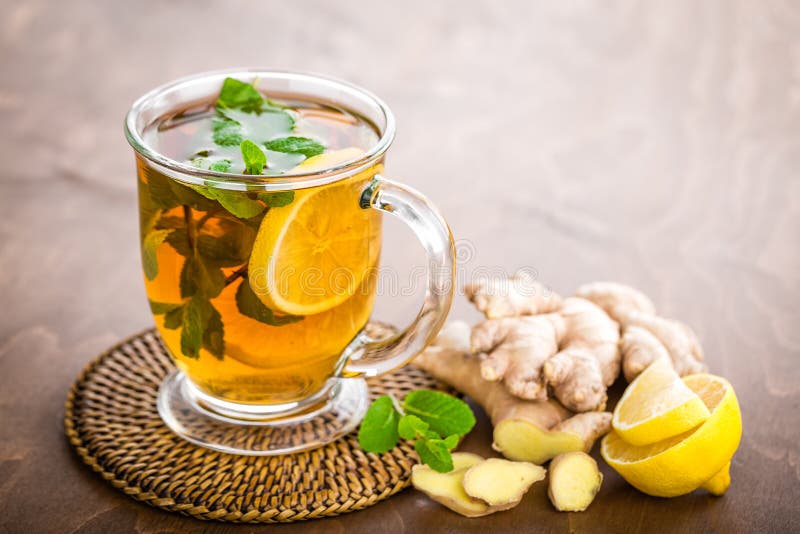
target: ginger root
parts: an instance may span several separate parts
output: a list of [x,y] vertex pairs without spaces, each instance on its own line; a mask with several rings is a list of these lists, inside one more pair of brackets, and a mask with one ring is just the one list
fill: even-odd
[[646,296],[634,288],[613,282],[596,282],[579,287],[575,295],[593,302],[605,310],[622,327],[622,367],[626,380],[630,382],[661,355],[668,355],[677,373],[682,376],[703,372],[707,367],[702,363],[703,352],[698,339],[694,332],[682,322],[657,316],[653,303]]
[[425,465],[419,464],[413,466],[411,480],[414,487],[435,501],[458,513],[467,517],[478,517],[495,512],[484,502],[471,497],[465,492],[462,482],[465,474],[470,467],[483,461],[482,457],[469,453],[457,452],[452,454],[454,469],[447,473],[440,473]]
[[425,465],[415,465],[412,469],[412,485],[435,501],[458,513],[467,517],[478,517],[509,509],[517,505],[532,484],[545,478],[545,468],[526,462],[512,462],[496,458],[486,459],[471,453],[456,452],[452,454],[454,469],[447,473],[440,473]]
[[590,456],[582,452],[570,452],[558,456],[551,461],[549,472],[549,478],[548,495],[553,506],[560,511],[584,511],[591,503],[600,489],[603,478],[594,459]]
[[546,475],[546,471],[543,467],[527,462],[517,462],[496,458],[491,458],[478,463],[467,469],[462,482],[466,494],[475,499],[479,499],[498,511],[512,508],[520,502],[523,496],[534,483],[543,480]]
[[525,315],[535,315],[555,311],[561,307],[561,297],[543,286],[524,271],[520,271],[507,278],[489,278],[481,279],[466,285],[464,289],[466,296],[487,318],[492,319]]
[[567,408],[579,412],[604,409],[607,400],[606,389],[618,376],[620,370],[619,327],[600,307],[587,300],[573,297],[563,300],[554,294],[545,299],[543,285],[529,280],[525,281],[534,289],[530,296],[521,297],[518,290],[520,273],[508,279],[483,280],[469,285],[465,288],[468,297],[488,319],[472,329],[471,349],[482,356],[481,374],[485,380],[502,381],[512,394],[523,399],[542,400],[548,399],[548,389]]
[[[589,450],[597,438],[610,431],[611,414],[607,412],[596,412],[574,415],[555,400],[533,401],[520,399],[511,394],[501,383],[485,381],[481,376],[481,361],[476,355],[438,346],[439,338],[412,362],[433,376],[462,392],[484,408],[493,424],[494,449],[512,460],[527,461],[540,464],[563,452]],[[448,326],[450,332],[455,328]]]

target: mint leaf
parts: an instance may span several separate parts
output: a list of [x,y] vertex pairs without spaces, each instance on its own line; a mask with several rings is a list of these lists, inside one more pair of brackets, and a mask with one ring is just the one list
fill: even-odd
[[154,315],[159,315],[164,314],[182,306],[182,303],[167,303],[149,300],[151,311]]
[[183,320],[184,306],[182,305],[167,312],[164,316],[164,327],[168,329],[173,330],[180,328],[183,324]]
[[265,203],[269,207],[284,207],[292,203],[295,196],[294,191],[281,191],[279,192],[267,192],[258,194],[258,199]]
[[254,111],[260,110],[264,100],[263,96],[257,91],[253,85],[229,77],[224,80],[217,102],[217,108],[228,109],[240,109]]
[[179,255],[186,257],[190,256],[193,252],[186,230],[182,228],[169,231],[166,241]]
[[454,467],[451,454],[448,447],[442,439],[420,439],[415,442],[414,447],[420,458],[421,462],[429,466],[436,471],[445,473],[452,471]]
[[206,195],[199,193],[204,189],[203,187],[189,184],[182,184],[172,179],[170,186],[174,196],[177,200],[179,205],[184,205],[198,211],[208,212],[218,207],[217,203],[210,199]]
[[278,152],[302,154],[308,158],[318,155],[323,153],[325,149],[324,145],[313,139],[302,137],[291,136],[268,141],[264,144],[267,149]]
[[142,243],[142,258],[144,274],[148,280],[154,280],[158,274],[157,248],[164,242],[171,230],[153,230],[146,235]]
[[253,175],[261,175],[266,164],[266,156],[258,145],[247,139],[241,142],[240,148],[245,164],[245,173]]
[[[209,170],[216,172],[229,172],[232,165],[232,160],[225,158],[214,158],[207,156],[197,157],[190,160],[190,164],[198,168]],[[233,143],[231,144],[235,145],[242,141],[239,138],[239,142]],[[208,153],[208,150],[203,152]]]
[[[414,415],[405,415],[400,418],[398,425],[398,433],[403,439],[410,440],[417,438],[417,436],[425,436],[429,428],[429,425]],[[434,433],[434,437],[439,437],[439,436]]]
[[358,441],[362,448],[368,452],[377,453],[385,452],[396,446],[399,440],[398,425],[400,414],[395,408],[391,397],[384,395],[375,400],[369,408],[361,424],[358,435]]
[[225,285],[225,276],[220,268],[209,264],[205,262],[200,258],[192,256],[186,259],[180,274],[179,286],[180,285],[181,298],[191,297],[197,295],[210,299],[216,297],[221,292]]
[[175,194],[172,188],[171,179],[147,167],[142,167],[143,174],[146,176],[150,199],[155,206],[162,209],[167,210],[171,209],[180,205],[180,201]]
[[230,119],[226,117],[217,117],[212,120],[212,139],[217,145],[224,146],[235,146],[240,144],[244,138],[242,126],[239,122]]
[[[265,208],[261,203],[255,200],[248,198],[244,192],[220,190],[215,190],[214,194],[217,200],[226,210],[230,212],[238,218],[247,219],[254,217],[262,213]],[[262,168],[266,163],[266,158],[264,157]]]
[[[199,255],[208,260],[221,267],[234,267],[243,264],[248,258],[247,253],[240,247],[235,235],[225,234],[221,237],[205,234],[201,234],[197,239],[197,250]],[[249,227],[246,231],[250,231]]]
[[202,347],[218,359],[222,360],[224,357],[225,344],[224,343],[224,329],[221,316],[217,309],[209,303],[210,311],[203,334],[202,343]]
[[281,326],[300,321],[303,317],[290,315],[276,316],[272,310],[265,306],[253,291],[246,277],[245,277],[237,290],[235,298],[239,312],[250,318],[269,325],[276,326]]
[[443,441],[446,447],[450,450],[454,449],[458,444],[460,439],[460,435],[454,434],[446,437]]
[[203,335],[205,328],[213,309],[207,299],[194,297],[185,306],[183,312],[183,323],[181,333],[181,351],[186,357],[195,358],[199,357],[199,351],[203,343]]
[[403,408],[407,414],[415,415],[428,424],[432,430],[443,436],[448,436],[452,434],[465,435],[472,429],[476,422],[474,415],[468,405],[459,399],[441,392],[432,390],[418,390],[408,393],[403,402]]

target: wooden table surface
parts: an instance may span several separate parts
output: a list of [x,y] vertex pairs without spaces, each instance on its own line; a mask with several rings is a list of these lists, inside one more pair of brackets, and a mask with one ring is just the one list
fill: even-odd
[[[0,531],[5,532],[556,532],[797,532],[800,528],[800,133],[800,4],[791,1],[441,2],[176,2],[0,1],[0,293]],[[399,128],[386,173],[426,192],[447,216],[462,249],[461,274],[483,267],[511,270],[528,265],[559,292],[568,293],[581,283],[597,279],[623,280],[649,292],[665,314],[687,320],[702,337],[711,369],[732,381],[742,406],[745,433],[732,467],[733,486],[723,499],[698,493],[670,500],[650,498],[632,489],[606,467],[603,489],[587,513],[559,514],[550,507],[541,483],[512,511],[472,521],[455,515],[410,490],[366,510],[341,517],[285,526],[226,526],[172,515],[130,500],[81,464],[62,435],[63,404],[68,387],[88,360],[119,339],[151,325],[140,275],[132,153],[122,135],[122,117],[135,97],[165,81],[194,72],[244,64],[325,73],[353,81],[383,96],[396,112]],[[384,263],[405,277],[422,256],[408,230],[389,223]],[[382,296],[375,315],[402,324],[410,319],[421,295]],[[489,455],[490,429],[484,415],[463,448]],[[477,317],[460,297],[452,315],[474,321]]]

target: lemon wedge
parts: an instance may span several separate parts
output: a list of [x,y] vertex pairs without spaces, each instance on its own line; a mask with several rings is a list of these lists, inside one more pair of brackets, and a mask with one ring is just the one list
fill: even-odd
[[628,443],[614,430],[603,439],[601,446],[601,454],[605,461],[628,482],[641,491],[650,495],[662,497],[671,497],[683,495],[703,486],[716,494],[723,494],[730,482],[728,471],[730,461],[740,442],[742,430],[741,413],[733,388],[724,378],[707,374],[698,374],[682,378],[683,382],[700,397],[710,412],[710,417],[698,427],[679,435],[650,445],[638,446]]
[[630,383],[614,410],[612,421],[613,428],[622,439],[633,445],[649,445],[691,430],[710,417],[710,412],[699,396],[692,391],[681,379],[667,358],[659,358]]

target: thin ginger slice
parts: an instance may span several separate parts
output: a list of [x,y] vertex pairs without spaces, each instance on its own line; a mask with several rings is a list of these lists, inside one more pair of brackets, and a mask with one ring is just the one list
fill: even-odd
[[466,494],[473,498],[480,499],[489,505],[498,509],[506,509],[516,506],[521,500],[523,496],[534,483],[543,480],[546,475],[546,471],[543,467],[527,462],[517,462],[496,458],[491,458],[474,465],[467,470],[463,478],[463,486]]

